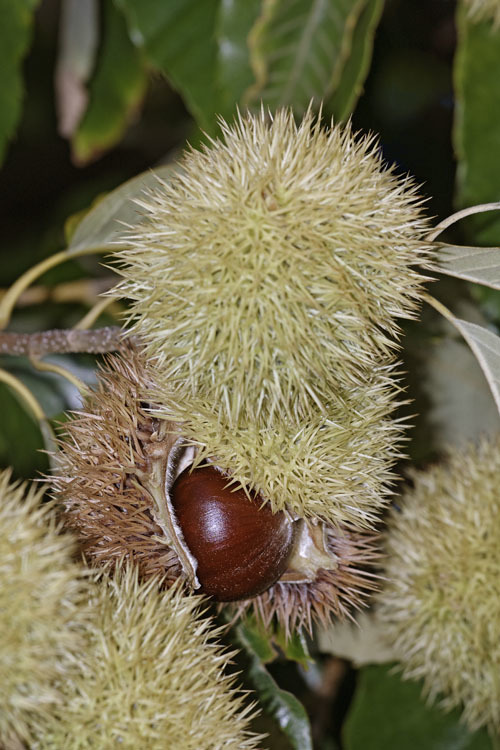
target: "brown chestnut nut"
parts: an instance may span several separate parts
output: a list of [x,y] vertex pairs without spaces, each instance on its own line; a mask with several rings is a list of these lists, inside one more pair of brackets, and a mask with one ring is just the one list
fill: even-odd
[[197,575],[202,591],[212,596],[219,601],[230,601],[249,598],[258,595],[274,584],[286,570],[293,543],[294,525],[283,512],[272,513],[270,506],[261,506],[254,492],[250,501],[243,489],[234,490],[228,483],[229,479],[211,466],[203,466],[192,470],[184,470],[175,481],[172,490],[173,507],[186,544],[198,563]]

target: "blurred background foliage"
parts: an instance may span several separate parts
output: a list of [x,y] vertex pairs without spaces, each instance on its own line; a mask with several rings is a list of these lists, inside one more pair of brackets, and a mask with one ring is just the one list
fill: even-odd
[[[311,100],[329,119],[352,120],[355,128],[377,132],[385,158],[416,177],[436,222],[461,207],[500,199],[500,33],[487,21],[476,23],[468,17],[465,3],[441,0],[113,0],[0,0],[0,185],[2,224],[0,295],[30,266],[66,247],[87,209],[131,177],[166,163],[189,141],[195,147],[218,132],[217,114],[230,119],[237,109],[290,105],[299,117]],[[417,686],[404,686],[385,666],[362,666],[375,660],[379,642],[368,639],[368,653],[322,638],[323,658],[306,671],[300,649],[286,664],[269,655],[269,672],[260,673],[266,643],[257,637],[253,645],[247,643],[247,660],[271,714],[285,716],[280,730],[275,721],[264,727],[273,736],[272,748],[307,747],[312,733],[318,748],[488,748],[490,743],[485,733],[468,734],[453,714],[444,716],[422,703]],[[419,322],[406,325],[403,356],[415,425],[409,449],[413,462],[424,463],[440,453],[443,447],[499,428],[498,415],[478,365],[463,342],[428,308]],[[19,300],[8,330],[28,332],[75,325],[111,283],[111,273],[99,258],[74,258],[43,275]],[[29,413],[7,387],[0,383],[0,466],[12,465],[17,476],[32,477],[48,468],[41,436]],[[30,387],[51,420],[63,420],[65,409],[78,407],[78,392],[55,374],[35,372],[27,359],[2,356],[0,365]],[[462,317],[497,330],[500,324],[499,292],[446,278],[433,286],[433,293]],[[500,245],[500,217],[492,212],[464,221],[448,235],[457,243]],[[84,355],[59,358],[85,382],[93,383],[95,359]],[[301,705],[275,691],[274,680],[289,685],[309,710],[312,730]],[[110,309],[99,318],[98,324],[116,323],[116,310]]]

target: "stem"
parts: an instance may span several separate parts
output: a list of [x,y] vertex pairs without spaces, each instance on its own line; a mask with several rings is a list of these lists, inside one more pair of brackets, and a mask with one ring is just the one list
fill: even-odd
[[113,248],[107,246],[95,247],[91,246],[80,250],[71,251],[67,250],[61,251],[45,259],[29,269],[17,279],[11,287],[7,290],[0,303],[0,331],[8,325],[14,308],[19,297],[32,282],[48,270],[70,259],[87,255],[101,253],[110,252]]
[[427,239],[431,241],[435,240],[439,234],[440,234],[446,229],[463,218],[477,213],[481,213],[494,210],[500,210],[500,202],[489,203],[481,204],[463,209],[453,214],[442,221],[428,234]]
[[444,305],[431,295],[425,292],[423,296],[424,301],[431,306],[438,312],[446,319],[450,322],[454,324],[455,317],[451,311]]
[[8,332],[0,332],[0,354],[25,355],[38,359],[50,353],[90,353],[95,354],[115,351],[123,348],[125,344],[120,327],[116,326],[109,326],[104,328],[89,330],[67,329],[55,329],[31,334]]

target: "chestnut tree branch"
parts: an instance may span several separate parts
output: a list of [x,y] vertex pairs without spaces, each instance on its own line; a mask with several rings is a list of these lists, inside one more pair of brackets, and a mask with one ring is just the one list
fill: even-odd
[[89,330],[69,329],[56,329],[33,333],[0,332],[0,354],[25,355],[31,357],[39,358],[51,353],[104,353],[119,350],[125,348],[126,344],[122,334],[122,330],[118,325]]

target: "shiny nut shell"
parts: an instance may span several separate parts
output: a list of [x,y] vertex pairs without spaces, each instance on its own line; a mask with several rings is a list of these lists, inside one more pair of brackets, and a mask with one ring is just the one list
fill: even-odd
[[257,499],[249,500],[243,489],[235,490],[228,486],[229,479],[211,466],[204,466],[191,471],[187,470],[181,473],[172,487],[173,508],[187,545],[197,562],[197,575],[201,585],[201,590],[220,601],[229,601],[248,598],[258,595],[274,584],[285,571],[292,547],[294,534],[294,525],[283,512],[273,514],[268,506],[261,507]]

